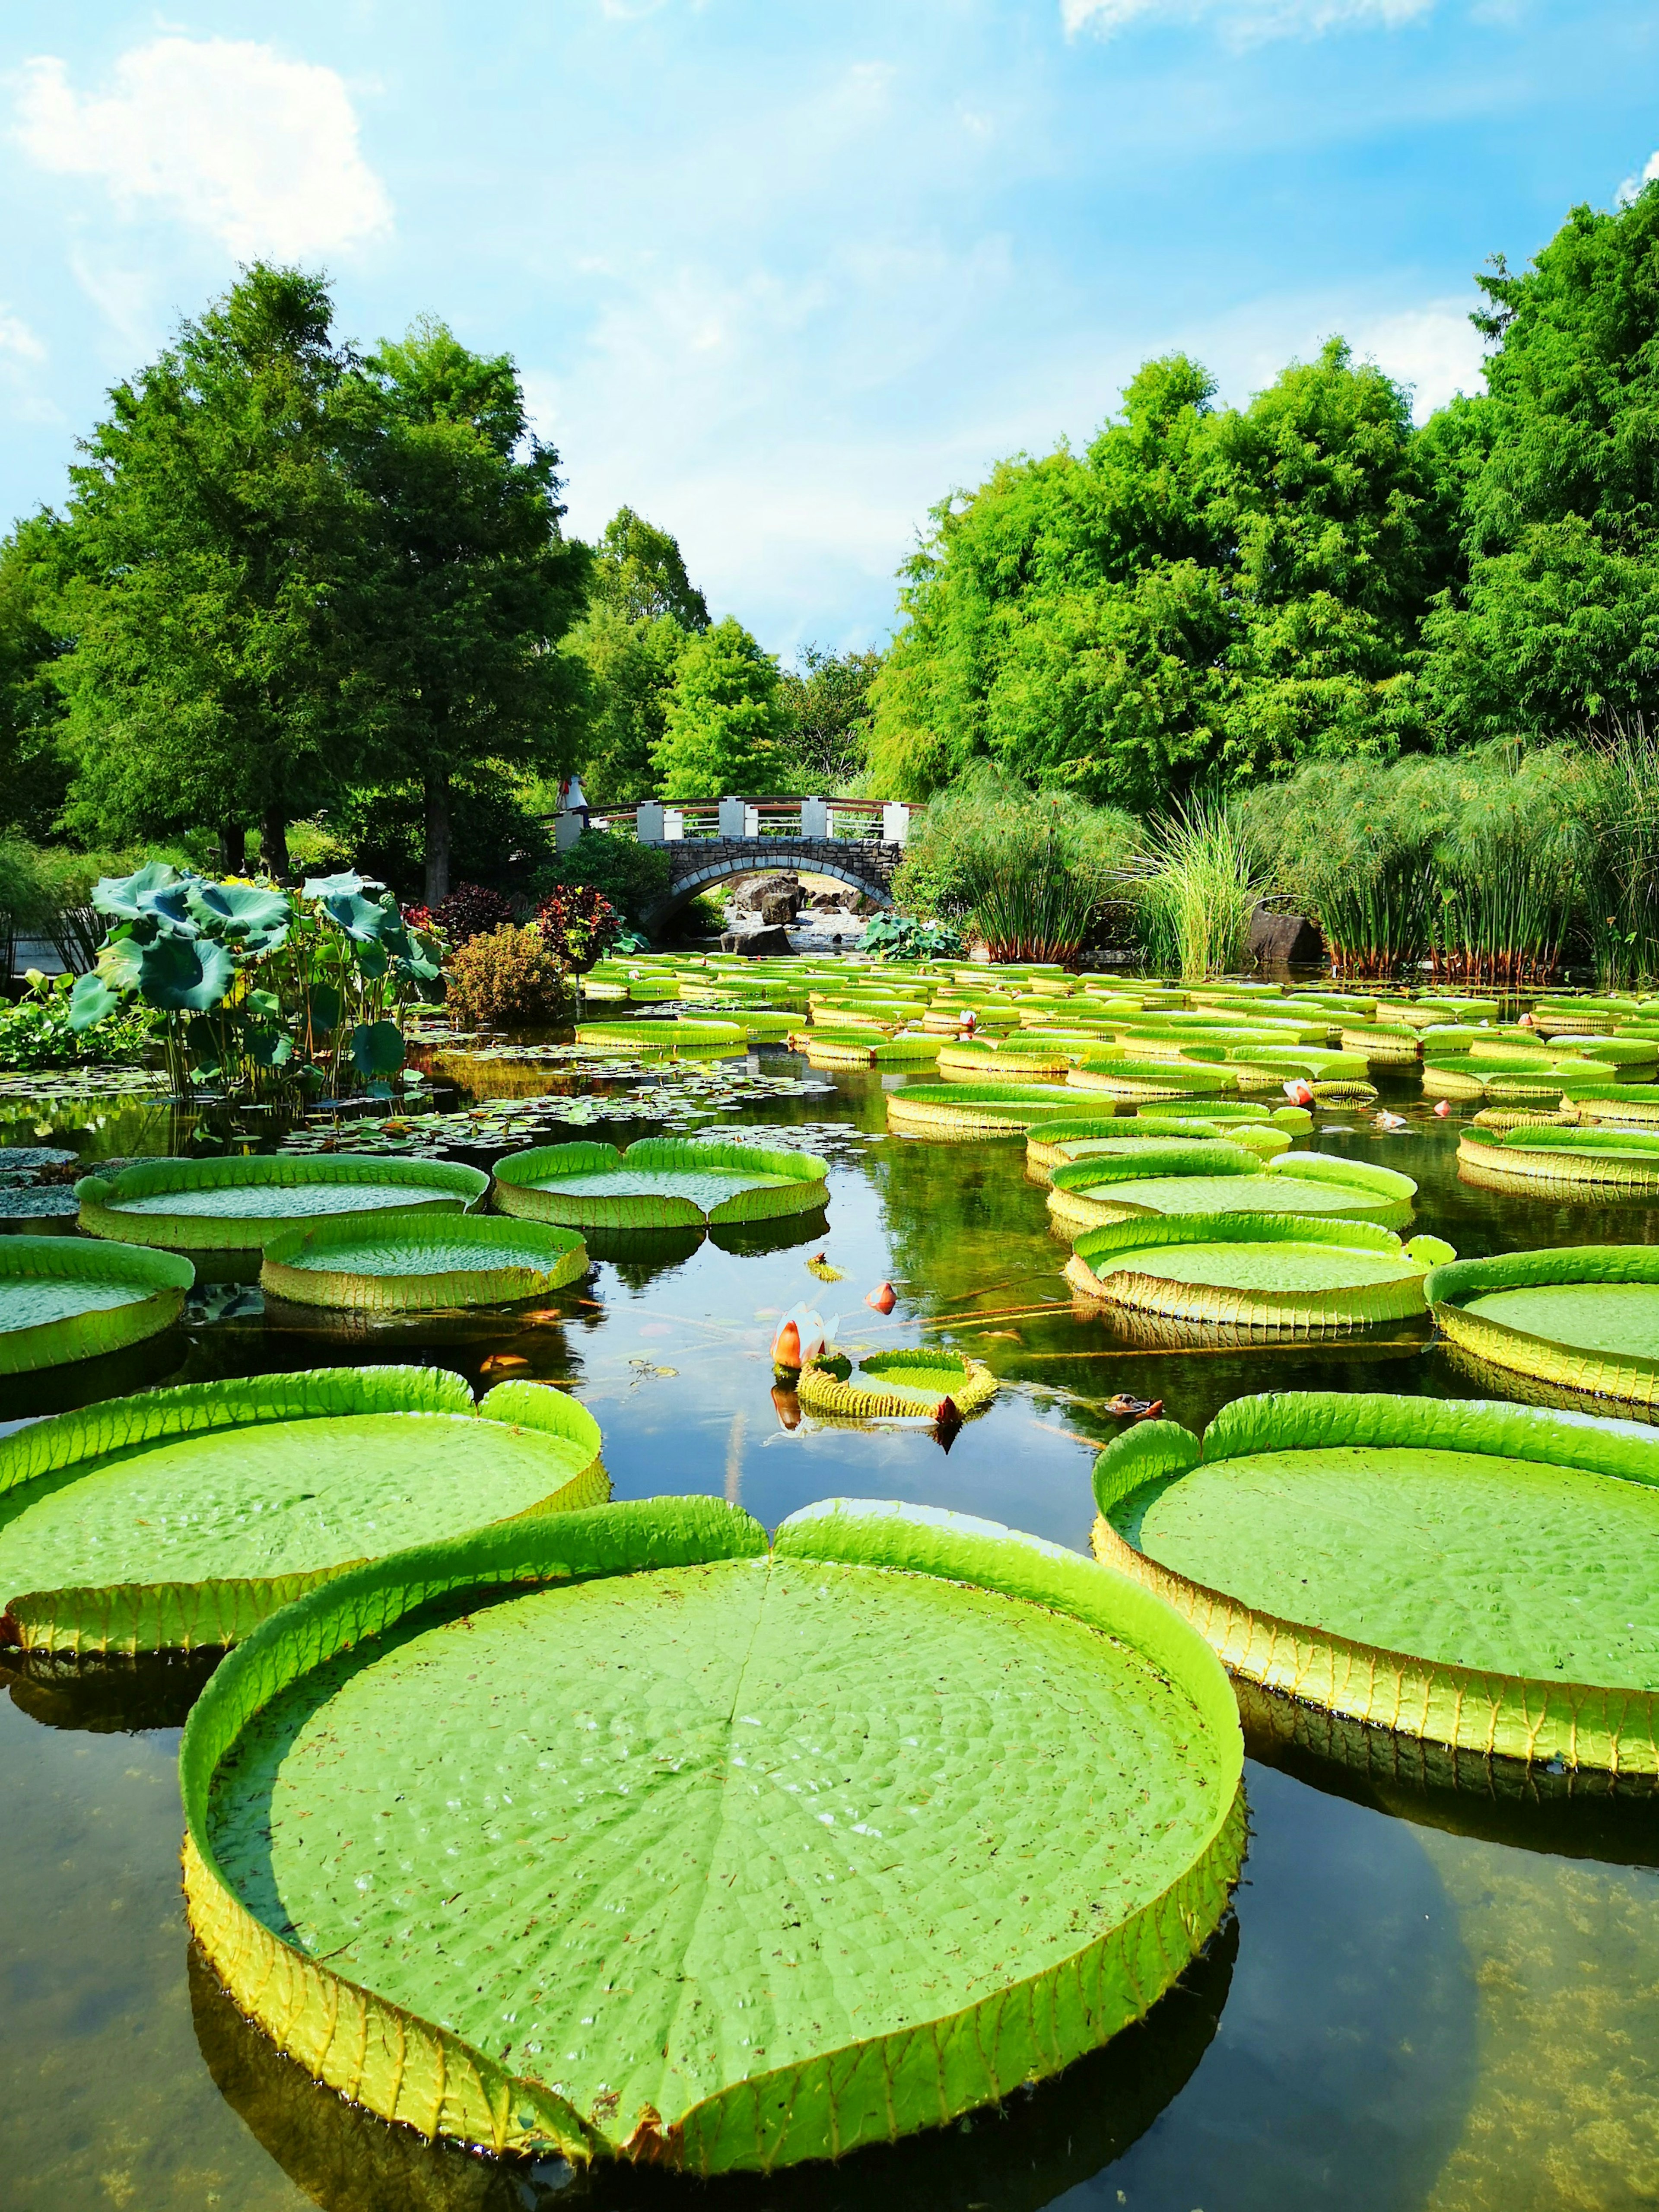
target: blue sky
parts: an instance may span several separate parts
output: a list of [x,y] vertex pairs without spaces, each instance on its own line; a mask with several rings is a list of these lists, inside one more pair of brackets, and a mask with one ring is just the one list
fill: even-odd
[[1088,437],[1141,358],[1182,346],[1240,399],[1334,331],[1417,387],[1419,412],[1480,379],[1471,273],[1496,250],[1522,264],[1579,200],[1606,206],[1659,155],[1659,0],[297,0],[175,15],[79,0],[9,0],[0,30],[0,514],[62,499],[66,461],[106,391],[257,252],[328,267],[344,333],[366,343],[434,311],[472,345],[515,355],[540,428],[562,452],[573,527],[591,534],[624,501],[675,532],[717,612],[736,611],[772,650],[881,640],[893,620],[894,574],[933,502],[1007,453]]

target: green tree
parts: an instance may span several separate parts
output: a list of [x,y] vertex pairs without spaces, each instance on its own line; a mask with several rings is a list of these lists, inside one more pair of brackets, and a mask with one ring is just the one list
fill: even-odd
[[494,763],[500,770],[566,769],[575,761],[586,709],[581,666],[556,647],[583,611],[592,562],[586,547],[562,535],[556,453],[531,434],[513,360],[471,353],[440,321],[422,320],[399,342],[384,344],[340,382],[331,415],[350,477],[367,506],[362,556],[342,607],[335,647],[346,708],[359,729],[370,771],[390,783],[418,782],[424,799],[426,899],[434,903],[449,888],[452,783]]
[[871,686],[881,665],[881,653],[872,650],[837,653],[809,643],[799,649],[796,669],[781,672],[781,697],[791,724],[790,747],[793,758],[792,778],[805,793],[840,793],[864,768],[868,746]]
[[47,514],[21,521],[0,544],[0,826],[19,829],[37,840],[51,834],[66,798],[73,763],[64,744],[64,704],[52,674],[68,644],[52,627],[47,615],[51,580],[56,563],[55,534],[60,526]]
[[580,663],[589,683],[590,719],[580,761],[584,787],[589,800],[599,806],[626,805],[650,796],[656,785],[655,753],[664,738],[669,699],[681,655],[689,639],[707,630],[709,619],[704,596],[690,584],[677,539],[624,507],[610,520],[595,550],[592,595],[586,617],[571,633],[565,649]]
[[333,460],[327,426],[329,404],[348,363],[331,334],[331,299],[325,279],[300,270],[256,264],[151,366],[111,392],[111,414],[82,444],[63,532],[51,623],[75,642],[58,667],[77,771],[70,817],[99,841],[205,823],[221,824],[223,860],[238,865],[246,825],[262,823],[267,852],[281,854],[285,821],[314,805],[343,763],[343,741],[325,643],[331,612],[350,558],[352,496]]
[[1659,692],[1659,182],[1614,213],[1580,206],[1525,271],[1512,274],[1500,256],[1478,280],[1489,305],[1474,320],[1492,344],[1481,422],[1463,446],[1468,485],[1468,589],[1447,593],[1425,627],[1432,653],[1425,684],[1447,734],[1455,740],[1519,731],[1548,737],[1581,731],[1586,723],[1652,711]]
[[670,799],[709,799],[729,795],[757,796],[781,791],[787,783],[788,719],[782,703],[777,664],[734,617],[727,617],[688,643],[681,657],[668,706],[664,736],[654,755],[664,795]]

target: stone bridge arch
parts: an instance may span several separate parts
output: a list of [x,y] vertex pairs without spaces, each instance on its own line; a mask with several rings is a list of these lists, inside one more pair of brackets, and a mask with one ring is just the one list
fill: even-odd
[[750,839],[699,839],[674,841],[664,848],[671,855],[672,878],[667,893],[642,916],[648,932],[659,930],[695,897],[714,884],[743,875],[786,869],[830,877],[854,888],[884,909],[893,907],[891,879],[904,856],[904,846],[884,842],[769,836]]

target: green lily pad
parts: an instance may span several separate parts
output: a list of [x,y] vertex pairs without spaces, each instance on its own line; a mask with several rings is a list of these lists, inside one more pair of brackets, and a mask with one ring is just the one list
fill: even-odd
[[297,1303],[374,1315],[441,1310],[545,1297],[586,1273],[590,1261],[580,1232],[537,1223],[438,1213],[422,1208],[309,1224],[272,1239],[265,1247],[260,1279],[266,1292]]
[[[889,1127],[897,1133],[948,1139],[965,1139],[989,1136],[1016,1137],[1044,1121],[1063,1118],[1072,1121],[1091,1113],[1091,1101],[1062,1085],[964,1084],[910,1084],[886,1093],[885,1108]],[[1097,1103],[1102,1118],[1115,1117],[1115,1101],[1102,1097]]]
[[1499,1188],[1553,1188],[1567,1191],[1595,1189],[1645,1193],[1659,1189],[1659,1129],[1534,1126],[1515,1128],[1493,1142],[1483,1133],[1468,1129],[1459,1137],[1459,1176]]
[[179,1316],[195,1273],[189,1261],[174,1255],[106,1243],[94,1244],[67,1237],[11,1235],[0,1240],[0,1374],[20,1374],[97,1356],[141,1341],[168,1327]]
[[1109,1444],[1095,1468],[1097,1555],[1182,1606],[1234,1672],[1318,1706],[1465,1749],[1632,1772],[1659,1773],[1659,1626],[1651,1563],[1659,1551],[1659,1434],[1637,1425],[1494,1403],[1294,1392],[1233,1401],[1198,1440],[1172,1423],[1148,1424]]
[[637,2160],[702,2172],[777,2167],[938,2126],[1060,2069],[1144,2013],[1218,1925],[1242,1847],[1241,1747],[1231,1694],[1209,1650],[1167,1607],[1055,1546],[924,1508],[843,1502],[793,1516],[769,1551],[757,1523],[714,1500],[671,1498],[494,1528],[356,1572],[304,1597],[225,1661],[192,1711],[182,1749],[187,1905],[198,1938],[234,1997],[307,2070],[373,2112],[484,2148]]
[[820,1209],[827,1204],[824,1163],[797,1152],[672,1138],[642,1139],[626,1151],[592,1142],[542,1147],[509,1156],[497,1164],[494,1204],[502,1212],[578,1227],[653,1228],[760,1220]]
[[501,1384],[477,1407],[462,1378],[435,1369],[386,1366],[324,1370],[157,1390],[42,1420],[0,1441],[0,1643],[76,1650],[154,1650],[231,1644],[291,1597],[362,1559],[530,1511],[590,1504],[608,1495],[598,1426],[586,1409],[562,1392],[526,1382]]
[[1652,1411],[1659,1408],[1659,1246],[1622,1245],[1565,1248],[1510,1254],[1437,1267],[1425,1287],[1437,1322],[1449,1340],[1492,1367],[1529,1376],[1577,1395],[1614,1399]]
[[816,1414],[861,1419],[932,1417],[947,1398],[963,1417],[983,1409],[998,1390],[997,1380],[986,1363],[935,1347],[893,1349],[861,1358],[856,1374],[838,1375],[831,1366],[811,1363],[801,1373],[797,1389],[800,1401]]
[[1241,1146],[1223,1139],[1177,1144],[1139,1156],[1088,1156],[1054,1168],[1048,1206],[1051,1219],[1068,1234],[1142,1215],[1244,1213],[1324,1217],[1398,1226],[1408,1219],[1417,1186],[1411,1178],[1379,1166],[1322,1153],[1285,1152],[1265,1164]]
[[477,1203],[489,1186],[488,1176],[469,1166],[404,1158],[310,1158],[278,1157],[142,1160],[110,1176],[89,1176],[75,1185],[82,1229],[95,1237],[179,1249],[249,1249],[260,1247],[298,1220],[418,1206],[458,1213]]
[[1217,1328],[1267,1337],[1344,1335],[1382,1321],[1423,1315],[1425,1277],[1435,1264],[1452,1258],[1451,1248],[1432,1237],[1415,1239],[1408,1247],[1388,1230],[1370,1223],[1310,1219],[1277,1214],[1200,1213],[1137,1219],[1089,1229],[1079,1237],[1065,1276],[1075,1291],[1087,1299],[1205,1328]]

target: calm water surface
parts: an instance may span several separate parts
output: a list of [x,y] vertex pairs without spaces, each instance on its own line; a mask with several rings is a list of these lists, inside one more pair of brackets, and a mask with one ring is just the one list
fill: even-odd
[[[1144,2023],[1059,2081],[956,2131],[770,2181],[704,2186],[647,2176],[510,2170],[425,2147],[355,2112],[273,2055],[192,1960],[180,1903],[175,1750],[193,1678],[160,1665],[143,1674],[8,1675],[0,1705],[0,2212],[283,2211],[315,2203],[334,2212],[507,2212],[557,2204],[714,2212],[1030,2212],[1146,2211],[1539,2212],[1659,2204],[1659,1800],[1592,1793],[1540,1802],[1517,1776],[1437,1761],[1370,1731],[1339,1735],[1265,1698],[1248,1711],[1251,1846],[1233,1924]],[[1085,1550],[1092,1455],[1115,1427],[1101,1401],[1127,1389],[1198,1428],[1232,1396],[1280,1387],[1486,1394],[1408,1328],[1364,1347],[1194,1354],[1134,1351],[1072,1315],[1022,1141],[939,1146],[886,1136],[880,1078],[870,1075],[744,1115],[803,1126],[833,1163],[829,1231],[764,1251],[678,1244],[656,1261],[602,1266],[542,1324],[502,1316],[362,1335],[231,1319],[179,1332],[111,1365],[0,1388],[0,1420],[163,1382],[376,1358],[435,1360],[477,1379],[484,1358],[507,1351],[577,1390],[601,1422],[617,1495],[706,1492],[740,1502],[768,1525],[827,1494],[898,1497],[979,1514]],[[849,1346],[935,1342],[969,1348],[998,1368],[1005,1389],[945,1452],[929,1432],[789,1430],[772,1394],[769,1347],[777,1314],[800,1298],[842,1313]],[[1460,1185],[1454,1167],[1460,1113],[1437,1121],[1409,1082],[1389,1086],[1410,1131],[1382,1138],[1360,1114],[1322,1112],[1317,1145],[1404,1170],[1421,1184],[1416,1221],[1471,1255],[1539,1244],[1659,1237],[1659,1208],[1523,1202]],[[0,1115],[0,1141],[74,1143],[88,1158],[169,1146],[165,1110],[104,1104],[82,1117],[52,1104]],[[862,1294],[886,1277],[901,1293],[890,1322],[876,1322]],[[820,1285],[803,1263],[822,1248],[846,1280]]]

